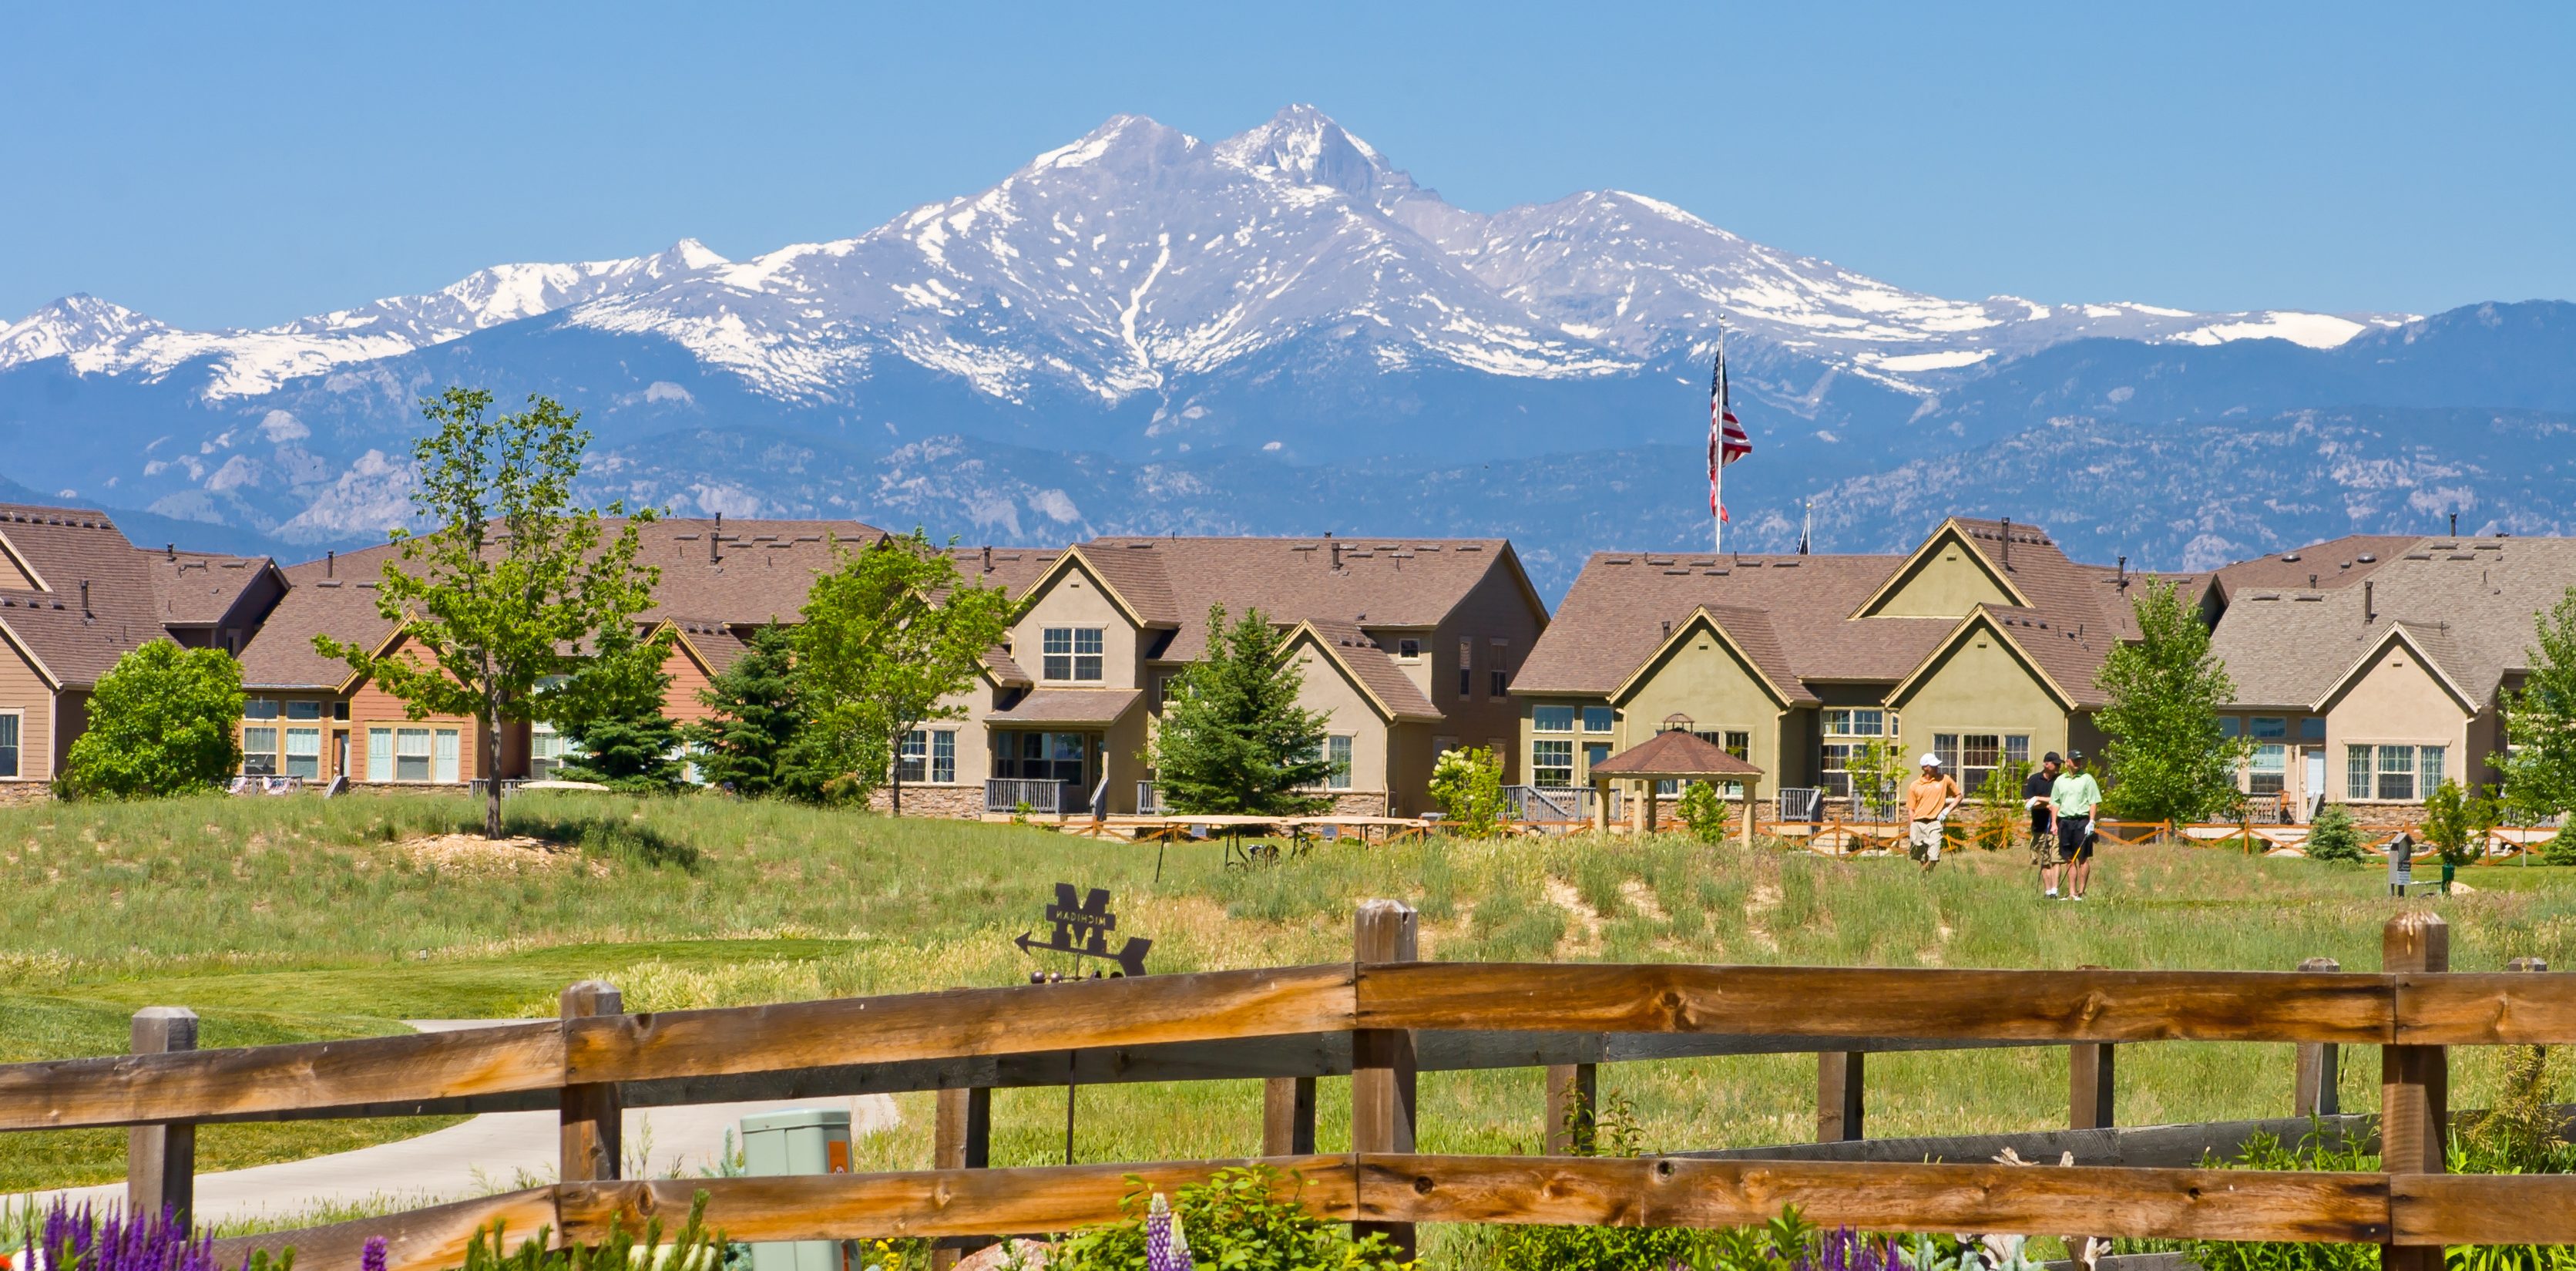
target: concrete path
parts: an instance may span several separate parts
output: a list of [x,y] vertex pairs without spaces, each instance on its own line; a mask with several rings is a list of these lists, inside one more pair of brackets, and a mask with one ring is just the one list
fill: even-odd
[[[387,1199],[409,1208],[473,1195],[553,1182],[558,1155],[558,1117],[551,1111],[486,1114],[429,1134],[349,1152],[227,1172],[200,1174],[196,1181],[196,1216],[200,1223],[259,1217],[274,1219],[305,1214],[320,1208]],[[895,1125],[898,1119],[892,1096],[870,1095],[841,1100],[764,1101],[626,1110],[624,1120],[625,1177],[695,1176],[714,1167],[726,1137],[743,1116],[788,1108],[848,1105],[854,1137]],[[0,1213],[27,1202],[49,1204],[56,1195],[79,1202],[122,1202],[123,1183],[0,1198]],[[441,1031],[507,1021],[407,1020],[421,1031]]]

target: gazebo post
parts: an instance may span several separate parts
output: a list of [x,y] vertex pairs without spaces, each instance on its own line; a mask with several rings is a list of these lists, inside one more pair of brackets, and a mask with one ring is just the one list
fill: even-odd
[[1743,781],[1744,797],[1744,819],[1741,842],[1748,848],[1753,845],[1758,802],[1758,778],[1748,777]]
[[1649,779],[1642,782],[1644,798],[1644,833],[1651,834],[1657,832],[1660,797],[1659,790],[1659,782]]
[[1650,786],[1643,783],[1636,783],[1631,790],[1628,821],[1633,834],[1642,836],[1646,831],[1648,808],[1645,795]]
[[1595,806],[1593,820],[1595,833],[1606,836],[1609,829],[1609,809],[1611,800],[1612,782],[1609,777],[1595,775],[1592,780],[1595,797]]

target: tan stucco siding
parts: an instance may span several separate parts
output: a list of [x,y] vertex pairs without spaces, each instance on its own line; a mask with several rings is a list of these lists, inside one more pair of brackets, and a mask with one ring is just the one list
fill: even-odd
[[[1010,648],[1013,660],[1042,683],[1082,687],[1146,687],[1146,674],[1140,663],[1138,632],[1095,577],[1078,565],[1066,568],[1033,601],[1012,628]],[[1043,635],[1046,627],[1100,627],[1103,638],[1101,681],[1046,680]]]
[[2400,643],[2383,649],[2368,668],[2352,678],[2342,693],[2327,702],[2327,787],[2331,800],[2346,800],[2346,746],[2356,744],[2440,745],[2446,747],[2445,773],[2452,778],[2468,780],[2473,769],[2468,748],[2470,715],[2409,649]]
[[1770,775],[1781,772],[1782,708],[1759,673],[1702,623],[1649,668],[1624,702],[1613,754],[1650,739],[1671,715],[1688,716],[1693,732],[1743,731],[1750,734],[1748,760],[1765,771],[1764,785],[1773,785]]
[[1889,703],[1899,714],[1900,738],[1909,753],[1930,750],[1936,733],[1995,733],[2028,735],[2032,760],[2050,750],[2064,751],[2070,743],[2069,716],[2045,683],[1990,627],[1978,626],[1967,632],[1911,684],[1903,699]]
[[1287,653],[1303,676],[1298,701],[1300,707],[1325,714],[1327,734],[1352,737],[1351,790],[1355,792],[1384,792],[1389,762],[1389,740],[1387,724],[1362,691],[1327,654],[1317,648],[1313,637],[1301,637]]
[[1877,616],[1963,618],[1982,603],[2015,604],[2011,596],[1969,549],[1952,536],[1946,536],[1909,575],[1899,581],[1870,613]]
[[16,780],[28,782],[50,781],[54,774],[56,697],[33,665],[12,643],[0,638],[0,709],[20,716],[20,769]]

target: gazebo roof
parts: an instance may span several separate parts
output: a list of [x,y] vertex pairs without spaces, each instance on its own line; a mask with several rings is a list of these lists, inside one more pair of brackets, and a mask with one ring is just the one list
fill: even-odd
[[1715,777],[1731,778],[1763,775],[1763,770],[1689,731],[1675,729],[1661,732],[1645,742],[1590,766],[1592,775],[1661,780],[1682,780]]

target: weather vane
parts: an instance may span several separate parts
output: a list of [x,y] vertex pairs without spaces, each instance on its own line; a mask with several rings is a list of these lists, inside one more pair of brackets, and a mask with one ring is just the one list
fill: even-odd
[[[1144,960],[1153,942],[1143,937],[1126,937],[1114,951],[1108,946],[1109,935],[1117,926],[1116,915],[1109,910],[1109,894],[1106,889],[1090,888],[1077,903],[1077,890],[1072,883],[1055,883],[1055,901],[1044,908],[1044,919],[1053,926],[1048,939],[1041,940],[1026,931],[1012,941],[1024,952],[1033,955],[1047,951],[1114,964],[1119,969],[1105,972],[1107,978],[1145,975]],[[1048,973],[1031,971],[1031,983],[1045,982]],[[1104,972],[1096,968],[1090,978],[1104,978]],[[1082,978],[1078,970],[1072,978]]]

